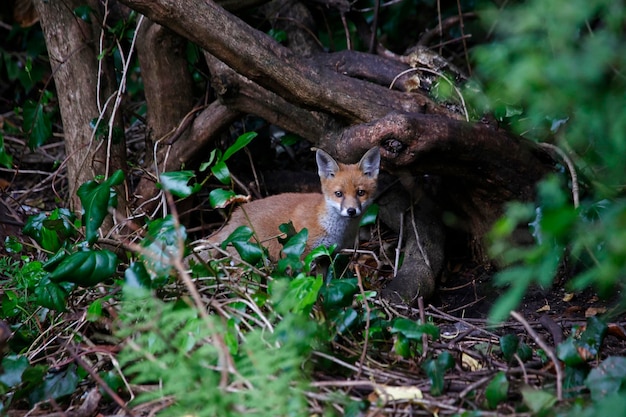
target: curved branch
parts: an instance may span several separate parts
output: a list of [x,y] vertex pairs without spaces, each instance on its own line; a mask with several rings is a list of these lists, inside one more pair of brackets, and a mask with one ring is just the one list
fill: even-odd
[[391,91],[364,81],[351,79],[322,66],[316,64],[314,60],[301,58],[263,33],[254,29],[210,0],[191,0],[184,2],[176,0],[119,0],[124,4],[144,14],[152,20],[161,23],[194,42],[244,76],[293,103],[309,108],[339,116],[351,123],[365,122],[381,117],[394,110],[420,113],[431,112],[446,114],[447,110],[424,96]]

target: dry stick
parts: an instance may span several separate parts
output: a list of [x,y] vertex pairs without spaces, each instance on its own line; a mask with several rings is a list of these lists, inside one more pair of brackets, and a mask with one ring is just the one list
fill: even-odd
[[576,170],[574,164],[567,154],[560,148],[552,144],[546,143],[540,143],[539,145],[544,148],[553,151],[559,155],[563,160],[567,166],[571,177],[572,183],[572,196],[573,200],[574,208],[579,208],[579,188]]
[[[424,301],[422,296],[418,297],[418,302],[419,314],[422,325],[426,324],[426,320],[424,308]],[[422,358],[426,358],[428,351],[428,337],[426,333],[422,333]]]
[[511,311],[511,316],[521,324],[541,349],[545,351],[547,355],[552,361],[554,365],[556,373],[556,379],[557,399],[561,402],[563,398],[562,391],[562,383],[563,379],[562,372],[559,360],[554,352],[534,330],[518,311]]
[[432,268],[427,254],[422,245],[420,241],[419,235],[415,219],[414,208],[414,207],[413,203],[410,207],[411,217],[411,219],[413,230],[418,248],[423,258],[425,263],[431,271],[432,273]]
[[362,280],[362,276],[360,270],[360,265],[355,263],[355,271],[357,276],[357,280],[360,292],[363,299],[364,307],[366,311],[366,318],[364,344],[361,354],[359,362],[359,368],[355,379],[359,379],[362,372],[362,368],[366,357],[369,338],[370,320],[371,310],[368,302],[366,296]]
[[75,349],[71,347],[67,350],[77,364],[89,373],[89,374],[108,395],[129,415],[132,417],[134,414],[127,406],[123,399],[117,395],[117,393],[109,387],[107,383],[73,350]]
[[393,269],[394,269],[394,278],[397,276],[398,270],[403,239],[403,233],[404,213],[400,213],[400,223],[398,241],[395,251],[395,257]]

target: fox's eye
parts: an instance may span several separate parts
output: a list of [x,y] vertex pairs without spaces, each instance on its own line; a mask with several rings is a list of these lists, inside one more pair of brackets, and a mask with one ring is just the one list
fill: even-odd
[[336,197],[341,198],[343,195],[344,194],[340,191],[335,191],[335,193],[334,193]]
[[361,197],[365,195],[366,195],[366,194],[365,190],[361,189],[360,189],[358,190],[357,191],[357,196]]

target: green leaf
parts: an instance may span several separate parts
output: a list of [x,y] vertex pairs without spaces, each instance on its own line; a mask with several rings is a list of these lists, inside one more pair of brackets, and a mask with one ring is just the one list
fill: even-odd
[[23,109],[23,131],[29,136],[28,146],[32,150],[44,144],[52,135],[52,123],[50,117],[45,113],[43,104],[35,102],[31,100],[27,100],[24,104]]
[[34,390],[29,396],[29,401],[33,404],[53,398],[57,399],[74,393],[77,388],[80,379],[77,374],[76,370],[77,368],[75,364],[70,364],[64,371],[58,372],[48,372],[44,378],[43,383]]
[[76,219],[75,215],[68,210],[63,208],[57,208],[48,214],[42,213],[29,217],[23,229],[24,233],[36,240],[45,250],[52,252],[57,252],[68,238],[73,237],[76,233],[76,229],[74,223]]
[[139,261],[137,262],[132,262],[128,268],[125,271],[124,278],[125,276],[125,285],[130,288],[151,288],[151,280],[150,275],[147,270],[143,262]]
[[496,409],[498,405],[506,400],[508,395],[509,383],[506,377],[505,372],[499,371],[494,377],[487,386],[485,390],[485,397],[487,401],[487,406],[491,409]]
[[66,301],[73,284],[70,283],[60,284],[53,282],[47,277],[40,281],[39,285],[35,289],[35,293],[37,304],[43,307],[58,311],[65,311],[66,307]]
[[13,160],[12,156],[7,153],[5,148],[4,141],[4,137],[1,131],[0,132],[0,164],[9,169],[13,168]]
[[113,252],[106,250],[88,250],[73,253],[64,259],[55,270],[51,273],[49,277],[52,282],[70,282],[85,287],[91,287],[109,278],[115,273],[118,262],[117,256]]
[[30,365],[26,356],[18,355],[8,355],[2,359],[0,368],[3,372],[0,372],[0,384],[4,384],[6,387],[11,388],[15,387],[22,382],[22,376],[24,372]]
[[234,144],[227,148],[222,157],[221,160],[223,162],[227,161],[232,155],[240,150],[246,146],[257,136],[257,132],[248,132],[243,134],[238,137]]
[[259,244],[247,241],[234,241],[230,244],[232,244],[239,254],[244,261],[250,264],[254,265],[258,263],[262,258],[264,254],[262,248]]
[[108,208],[116,206],[117,198],[117,194],[112,187],[121,184],[124,178],[123,172],[118,170],[110,177],[101,183],[94,181],[89,181],[82,184],[78,189],[77,194],[80,198],[84,213],[83,220],[86,230],[86,239],[89,244],[94,244],[98,237],[97,232],[108,213]]
[[323,284],[323,281],[321,277],[312,277],[301,274],[289,282],[287,291],[279,303],[294,313],[299,313],[308,314],[315,303],[318,297],[319,292]]
[[215,176],[221,183],[226,185],[230,184],[231,180],[229,169],[224,161],[218,161],[215,165],[211,167],[211,171]]
[[578,345],[574,339],[570,337],[558,345],[556,351],[557,357],[567,365],[571,367],[575,367],[586,362],[581,356],[578,350]]
[[506,361],[509,362],[513,359],[514,356],[517,352],[519,344],[519,338],[514,334],[507,334],[500,337],[500,345],[503,356]]
[[213,162],[221,157],[221,153],[218,149],[214,149],[210,152],[209,156],[209,160],[200,164],[199,171],[202,172],[206,171],[207,168],[211,166]]
[[347,278],[345,279],[333,279],[326,285],[322,287],[320,294],[323,299],[323,303],[325,310],[346,307],[351,305],[355,294],[358,290],[358,282],[356,278]]
[[342,334],[354,324],[357,320],[359,316],[358,312],[352,308],[348,308],[339,311],[339,313],[334,315],[331,320],[338,334]]
[[400,317],[393,320],[389,330],[392,334],[396,333],[400,333],[409,339],[420,340],[424,334],[430,335],[434,339],[438,339],[440,333],[438,327],[432,324],[420,324],[415,321]]
[[210,192],[209,197],[209,202],[212,208],[224,208],[231,204],[237,197],[237,196],[232,190],[228,190],[219,188],[216,188]]
[[308,238],[308,229],[302,229],[302,230],[290,238],[284,245],[282,251],[283,254],[288,257],[300,258],[300,257],[305,251]]
[[6,236],[4,242],[6,251],[9,253],[19,253],[23,250],[23,246],[21,242],[14,236]]
[[375,224],[378,216],[379,210],[379,206],[376,204],[371,204],[366,210],[361,219],[359,224],[360,226],[361,227]]
[[173,195],[180,198],[185,198],[199,191],[202,185],[196,183],[192,186],[188,185],[190,180],[195,177],[195,173],[192,171],[173,171],[160,174],[160,186],[164,189],[168,191]]
[[93,13],[93,9],[89,6],[87,5],[83,5],[75,8],[73,12],[75,16],[88,23],[92,22],[91,21],[91,14]]
[[597,402],[601,402],[606,397],[612,394],[623,393],[626,388],[626,358],[622,357],[611,356],[606,359],[597,367],[591,370],[585,381],[585,385],[590,389],[592,399]]
[[552,408],[556,404],[557,398],[552,394],[544,390],[538,390],[528,387],[523,387],[521,390],[524,404],[530,409],[533,415],[537,415]]
[[161,219],[157,219],[149,222],[146,235],[140,245],[146,249],[139,257],[151,278],[151,282],[150,287],[155,287],[159,288],[167,282],[176,258],[182,259],[184,252],[184,242],[187,237],[185,228],[177,223],[175,219],[171,214]]
[[410,358],[412,356],[411,343],[411,339],[405,337],[402,333],[398,333],[394,338],[393,351],[399,356],[406,359]]
[[431,389],[430,391],[433,396],[438,396],[443,393],[444,383],[444,376],[446,371],[454,367],[454,359],[450,353],[444,350],[436,359],[430,359],[425,362],[422,367],[431,381]]
[[236,241],[241,242],[245,242],[249,241],[253,234],[252,230],[247,226],[240,226],[234,230],[221,244],[221,249],[225,249],[228,244]]

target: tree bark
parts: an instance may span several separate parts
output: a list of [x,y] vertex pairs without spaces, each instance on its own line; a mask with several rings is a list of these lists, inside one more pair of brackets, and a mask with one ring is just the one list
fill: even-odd
[[[35,4],[41,20],[54,77],[63,125],[67,160],[67,170],[69,183],[70,205],[75,211],[79,211],[81,206],[76,191],[81,184],[98,176],[109,174],[118,169],[126,170],[126,149],[124,140],[117,142],[95,137],[91,124],[91,120],[104,113],[103,124],[116,115],[111,115],[112,101],[105,110],[104,105],[116,90],[114,74],[105,57],[100,60],[102,72],[99,72],[99,61],[94,32],[99,26],[98,17],[91,15],[91,24],[83,21],[72,13],[75,8],[85,3],[81,0],[68,0],[63,2],[36,0]],[[126,190],[120,186],[117,190],[119,196],[117,209],[126,215]],[[93,10],[99,10],[99,3],[90,0],[90,5]],[[102,225],[105,231],[111,227],[112,223]]]

